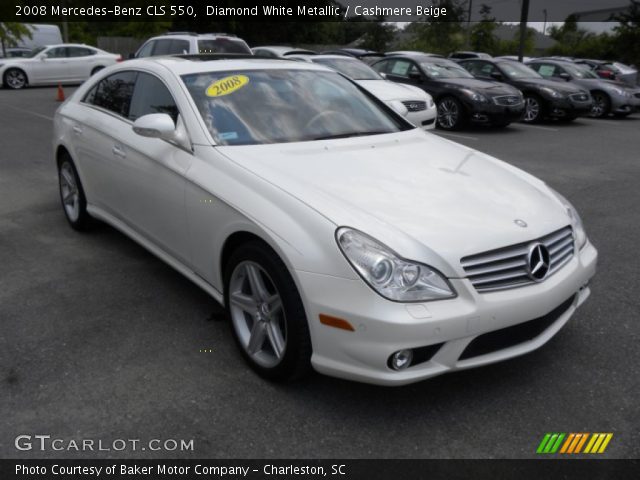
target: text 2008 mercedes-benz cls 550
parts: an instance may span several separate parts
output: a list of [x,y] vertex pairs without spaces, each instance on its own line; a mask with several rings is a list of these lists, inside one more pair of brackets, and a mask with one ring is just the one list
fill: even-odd
[[82,85],[55,115],[54,144],[63,209],[72,228],[87,229],[94,218],[107,222],[131,237],[224,304],[238,345],[249,365],[266,378],[281,380],[297,378],[311,369],[338,377],[386,385],[402,385],[450,371],[488,364],[533,351],[553,337],[588,297],[597,255],[572,204],[543,182],[503,162],[416,128],[357,84],[321,66],[277,60],[179,57],[135,60],[107,68]]

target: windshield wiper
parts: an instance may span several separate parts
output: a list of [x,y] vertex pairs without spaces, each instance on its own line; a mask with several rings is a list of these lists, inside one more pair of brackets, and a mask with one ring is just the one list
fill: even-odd
[[355,137],[362,136],[376,135],[380,134],[393,133],[390,131],[386,130],[384,131],[377,131],[355,132],[351,132],[331,135],[316,137],[315,136],[314,140],[320,140],[335,139]]

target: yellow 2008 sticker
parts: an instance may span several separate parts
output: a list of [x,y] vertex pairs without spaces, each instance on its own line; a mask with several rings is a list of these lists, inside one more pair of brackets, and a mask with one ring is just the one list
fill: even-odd
[[234,75],[225,77],[214,82],[207,88],[206,95],[210,97],[217,97],[230,94],[240,89],[249,83],[249,78],[244,75]]

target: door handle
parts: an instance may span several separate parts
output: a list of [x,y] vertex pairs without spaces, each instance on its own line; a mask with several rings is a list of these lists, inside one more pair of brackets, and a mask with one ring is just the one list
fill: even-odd
[[76,125],[75,124],[72,128],[74,133],[79,135],[82,134],[83,130],[80,126]]
[[126,154],[122,147],[119,145],[114,145],[112,149],[112,153],[116,156],[124,159],[125,157],[126,159]]

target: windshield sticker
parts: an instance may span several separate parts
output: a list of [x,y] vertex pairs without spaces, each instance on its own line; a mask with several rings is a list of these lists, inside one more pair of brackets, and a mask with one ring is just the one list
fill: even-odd
[[234,75],[225,77],[214,82],[206,89],[206,95],[210,97],[218,97],[230,94],[240,89],[249,83],[249,78],[244,75]]
[[538,73],[543,76],[545,77],[549,77],[553,75],[555,67],[553,66],[545,65],[541,65],[539,68]]
[[220,140],[230,140],[237,139],[238,137],[238,133],[236,132],[220,132],[219,131],[218,136]]

